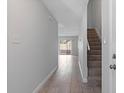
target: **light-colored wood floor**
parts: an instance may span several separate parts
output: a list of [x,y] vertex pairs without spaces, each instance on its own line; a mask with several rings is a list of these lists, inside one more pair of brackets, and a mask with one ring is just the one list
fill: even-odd
[[99,85],[97,85],[95,81],[93,79],[91,80],[86,84],[82,83],[81,78],[80,72],[78,64],[78,57],[69,55],[60,55],[59,58],[59,65],[58,69],[48,81],[44,87],[44,88],[39,91],[39,93],[100,93],[101,90]]

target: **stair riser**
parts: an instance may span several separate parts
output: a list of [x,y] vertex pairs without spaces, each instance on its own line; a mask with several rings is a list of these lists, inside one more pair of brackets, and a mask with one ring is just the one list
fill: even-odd
[[[88,59],[91,59],[88,61],[101,61],[102,58],[100,57],[94,57],[88,56]],[[98,56],[99,56],[99,55],[98,54]]]
[[91,34],[93,35],[87,35],[88,39],[89,40],[94,39],[98,39],[99,41],[99,36],[95,35]]
[[90,49],[93,50],[101,50],[101,47],[99,46],[90,46]]
[[91,52],[88,54],[93,55],[101,55],[101,53],[99,52]]
[[90,50],[100,50],[101,52],[101,48],[99,47],[90,47]]
[[94,32],[90,33],[87,33],[87,36],[98,36],[97,33],[92,33]]
[[88,52],[90,56],[91,55],[101,55],[101,51],[99,50],[92,50]]
[[97,77],[101,76],[101,73],[94,73],[96,74],[89,73],[89,76],[99,76]]
[[91,39],[93,38],[87,40],[90,42],[95,41],[93,42],[99,41],[100,43],[100,40],[96,39]]
[[102,42],[97,38],[88,38],[88,41],[91,42]]
[[89,64],[95,64],[93,65],[101,64],[101,61],[88,61]]
[[95,42],[93,41],[88,43],[91,44],[101,44],[100,41]]
[[93,33],[88,33],[87,36],[89,37],[91,37],[94,36],[92,37],[97,36],[98,38],[98,35]]
[[98,34],[94,31],[89,31],[91,32],[87,32],[87,34]]
[[90,56],[92,55],[88,56],[88,61],[101,61],[101,57],[96,55],[97,56]]
[[100,63],[96,65],[96,64],[93,63],[89,63],[88,67],[91,68],[101,68],[101,64]]
[[101,59],[88,59],[88,61],[101,61]]
[[97,34],[92,33],[88,33],[90,34],[87,34],[87,36],[97,36],[98,38]]
[[91,42],[88,44],[92,47],[93,46],[100,46],[102,45],[98,42]]
[[89,75],[92,76],[101,76],[101,70],[91,70],[93,71],[89,70]]

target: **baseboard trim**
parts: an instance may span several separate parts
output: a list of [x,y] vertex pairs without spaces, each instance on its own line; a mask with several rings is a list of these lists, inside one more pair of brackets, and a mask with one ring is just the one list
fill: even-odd
[[87,78],[84,78],[83,75],[82,69],[80,63],[81,62],[78,62],[81,75],[82,81],[83,83],[87,83],[88,82]]
[[56,66],[48,75],[40,84],[36,87],[32,93],[38,93],[40,89],[42,89],[46,83],[56,70],[57,70],[58,66]]

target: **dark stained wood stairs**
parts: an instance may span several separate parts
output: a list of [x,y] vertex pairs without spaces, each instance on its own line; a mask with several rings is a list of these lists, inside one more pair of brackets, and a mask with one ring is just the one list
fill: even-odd
[[[96,87],[96,86],[101,88],[101,42],[95,30],[96,29],[88,29],[87,34],[87,36],[90,48],[90,52],[88,49],[88,54],[87,58],[88,62],[88,83],[89,81],[91,85],[92,84],[92,88],[93,86]],[[92,81],[93,83],[91,83]]]

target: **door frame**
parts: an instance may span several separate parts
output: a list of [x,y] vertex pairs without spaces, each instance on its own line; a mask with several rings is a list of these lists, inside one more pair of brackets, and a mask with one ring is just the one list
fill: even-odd
[[[111,63],[112,65],[112,54],[113,56],[112,43],[113,45],[112,40],[113,22],[116,22],[111,20],[113,20],[113,17],[115,18],[115,16],[113,16],[114,15],[112,14],[116,15],[115,12],[113,13],[113,11],[116,11],[112,8],[114,7],[112,6],[117,7],[113,5],[115,5],[116,1],[117,0],[102,0],[101,12],[102,16],[102,93],[113,93],[113,90],[114,90],[112,84],[113,83],[112,78],[112,72],[109,67],[110,65]],[[114,93],[116,93],[116,91],[114,91]],[[116,31],[115,29],[114,31]],[[116,82],[115,80],[114,82]]]

